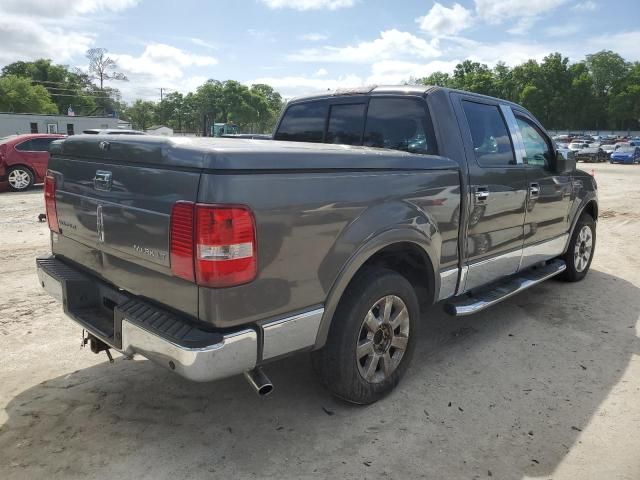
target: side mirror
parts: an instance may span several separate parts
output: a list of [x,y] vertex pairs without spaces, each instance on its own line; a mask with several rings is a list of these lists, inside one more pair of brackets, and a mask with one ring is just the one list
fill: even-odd
[[560,152],[556,152],[556,155],[554,168],[554,172],[560,174],[565,174],[570,173],[576,170],[576,160],[573,151],[568,152],[566,159]]

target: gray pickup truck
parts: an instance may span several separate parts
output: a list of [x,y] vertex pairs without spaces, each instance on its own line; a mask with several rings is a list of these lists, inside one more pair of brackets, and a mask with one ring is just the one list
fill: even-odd
[[523,107],[496,99],[439,87],[383,87],[303,98],[288,102],[272,140],[83,135],[54,142],[45,187],[45,203],[51,235],[52,256],[36,259],[40,284],[63,304],[65,313],[89,333],[83,339],[95,353],[114,349],[129,357],[137,353],[193,381],[211,381],[243,372],[258,393],[266,394],[273,388],[261,366],[290,354],[309,351],[320,380],[337,396],[360,405],[373,402],[394,388],[405,372],[415,346],[421,311],[439,301],[453,317],[473,314],[553,276],[576,282],[586,275],[593,257],[598,211],[596,181],[575,168],[575,160],[558,154],[541,124]]

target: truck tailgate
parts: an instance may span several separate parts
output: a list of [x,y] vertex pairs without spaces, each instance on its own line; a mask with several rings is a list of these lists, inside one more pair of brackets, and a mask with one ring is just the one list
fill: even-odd
[[173,204],[178,200],[196,201],[202,165],[202,154],[186,149],[167,148],[166,140],[146,138],[141,145],[139,137],[121,136],[117,138],[93,135],[72,137],[53,147],[49,169],[56,179],[56,207],[61,235],[54,235],[52,249],[54,254],[77,264],[122,289],[172,307],[192,317],[198,317],[198,289],[195,284],[172,276],[169,251],[170,231],[170,215]]

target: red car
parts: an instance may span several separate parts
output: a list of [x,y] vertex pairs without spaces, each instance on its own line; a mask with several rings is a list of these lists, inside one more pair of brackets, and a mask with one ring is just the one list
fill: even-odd
[[65,137],[64,135],[46,134],[25,134],[0,138],[0,192],[8,187],[12,191],[23,191],[38,183],[43,183],[46,174],[49,157],[49,148],[52,141]]

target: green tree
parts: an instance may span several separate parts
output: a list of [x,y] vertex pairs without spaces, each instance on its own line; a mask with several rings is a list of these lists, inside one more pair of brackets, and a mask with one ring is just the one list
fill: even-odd
[[5,75],[0,78],[0,111],[19,113],[58,113],[58,108],[52,100],[47,90],[42,85],[33,85],[29,79],[13,75]]
[[54,64],[48,59],[40,59],[32,62],[19,61],[5,66],[2,70],[2,76],[13,75],[30,79],[32,83],[43,86],[49,93],[59,112],[66,113],[70,106],[76,114],[91,114],[96,108],[96,97],[104,95],[92,91],[92,85],[90,79],[83,73],[70,70],[67,66]]
[[155,103],[138,99],[132,105],[127,108],[127,114],[128,118],[131,122],[134,129],[141,130],[143,131],[154,124],[157,120]]

